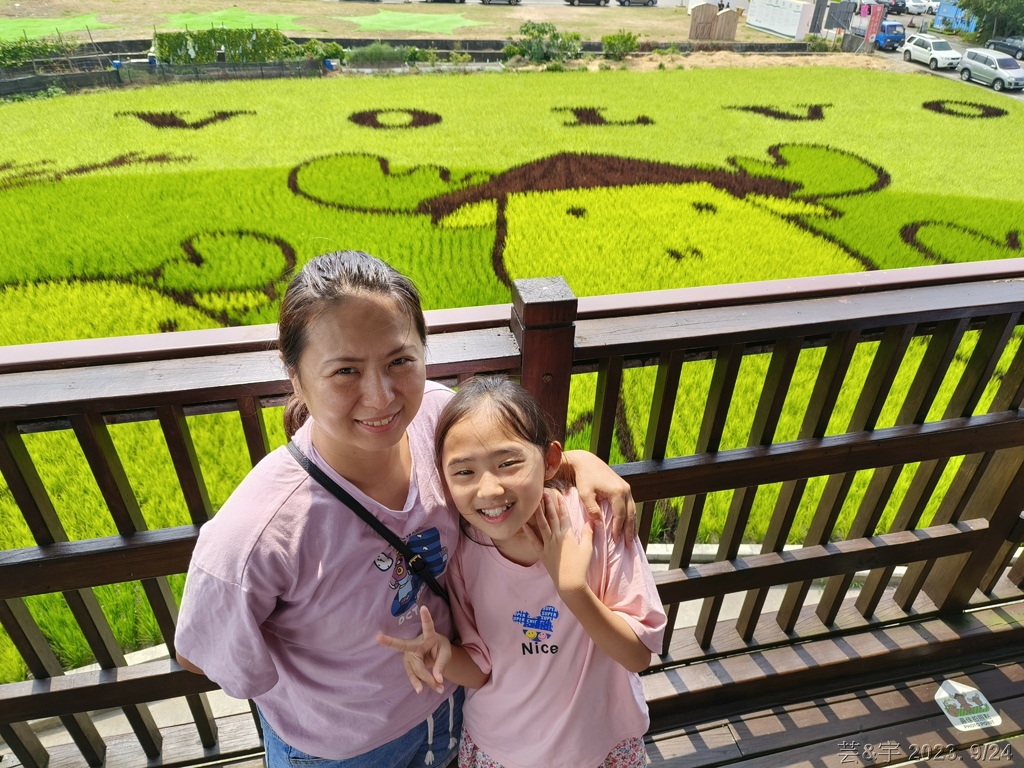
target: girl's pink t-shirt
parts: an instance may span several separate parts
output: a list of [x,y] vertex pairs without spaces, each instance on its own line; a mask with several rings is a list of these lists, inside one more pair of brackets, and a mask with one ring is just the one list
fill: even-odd
[[[628,738],[643,736],[650,722],[640,679],[599,650],[558,596],[550,577],[541,562],[526,568],[505,559],[493,546],[463,539],[449,572],[452,606],[459,641],[490,679],[481,689],[467,691],[463,723],[479,747],[506,768],[575,768],[600,765],[615,745]],[[595,529],[588,582],[600,600],[627,621],[651,653],[659,652],[667,620],[639,539],[628,550],[624,541],[616,543],[604,527]],[[587,516],[574,488],[566,495],[573,525],[578,534]]]
[[[308,754],[334,759],[351,758],[391,741],[425,720],[452,691],[415,695],[406,676],[401,655],[376,643],[377,632],[412,639],[421,632],[417,605],[427,604],[440,632],[451,635],[451,615],[445,603],[409,572],[400,556],[375,532],[306,473],[284,447],[272,452],[247,476],[211,521],[203,525],[188,573],[175,641],[176,649],[233,697],[254,699],[273,728],[287,743]],[[409,494],[401,511],[384,508],[339,476],[317,455],[310,442],[310,421],[293,438],[306,455],[415,550],[420,549],[435,571],[446,571],[460,537],[456,516],[449,510],[434,462],[433,436],[438,414],[452,394],[447,388],[428,382],[420,410],[408,429],[413,465]],[[441,750],[448,747],[449,734],[434,734]]]

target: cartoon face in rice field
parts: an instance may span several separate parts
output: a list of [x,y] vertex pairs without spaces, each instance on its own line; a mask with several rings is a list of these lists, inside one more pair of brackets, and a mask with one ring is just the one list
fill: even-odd
[[[293,191],[325,206],[395,215],[429,215],[438,228],[488,227],[493,229],[492,267],[505,285],[518,278],[565,274],[575,292],[582,295],[857,271],[874,267],[868,260],[813,230],[811,222],[838,215],[826,204],[829,197],[878,191],[890,182],[884,171],[855,156],[821,146],[789,145],[772,148],[769,162],[733,158],[727,167],[685,166],[613,156],[568,153],[547,157],[489,177],[473,174],[459,177],[441,168],[393,169],[386,159],[364,155],[336,155],[297,167],[290,178]],[[328,180],[353,177],[355,173],[368,180],[356,200]]]

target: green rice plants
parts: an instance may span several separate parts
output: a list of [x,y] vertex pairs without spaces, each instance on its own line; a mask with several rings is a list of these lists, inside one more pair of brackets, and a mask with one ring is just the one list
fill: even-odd
[[[284,282],[316,253],[353,246],[380,255],[419,284],[427,309],[509,302],[509,282],[517,278],[562,275],[580,296],[1018,256],[1024,194],[1005,155],[1006,133],[1024,117],[1018,102],[936,78],[915,79],[910,98],[905,76],[860,70],[778,68],[749,73],[715,69],[594,77],[578,71],[460,78],[459,89],[440,78],[351,78],[177,85],[3,105],[0,157],[0,325],[5,344],[274,322]],[[26,436],[68,535],[79,539],[113,532],[108,513],[73,436],[47,433]],[[150,526],[183,524],[188,519],[157,427],[134,423],[112,431]],[[189,417],[206,480],[217,509],[248,467],[236,415]],[[613,439],[612,462],[641,458],[656,373],[649,369],[627,369]],[[694,450],[713,365],[696,360],[684,367],[668,449],[677,456]],[[744,361],[723,437],[723,447],[744,446],[768,362],[760,355]],[[801,355],[791,400],[784,404],[778,439],[795,439],[823,351],[811,349]],[[61,616],[60,598],[29,606],[68,665],[89,659],[85,645]],[[115,632],[127,649],[141,646],[154,634],[134,586],[103,597],[110,612],[131,614]],[[911,153],[877,140],[895,126],[914,135],[971,134],[954,164],[940,153]],[[590,373],[572,381],[568,445],[588,445],[596,383]],[[871,356],[865,344],[843,385],[829,431],[844,430]],[[8,547],[29,546],[32,538],[0,481],[0,521]],[[698,538],[716,542],[732,497],[724,492],[709,497]],[[779,488],[761,488],[744,538],[759,541]],[[915,343],[879,425],[892,425],[920,348]],[[857,474],[834,535],[842,535],[872,473]],[[671,535],[684,500],[659,502],[655,530]],[[25,672],[0,631],[0,677],[17,680]],[[790,539],[801,541],[815,507],[809,500],[800,508]],[[966,337],[949,374],[961,369],[974,341]],[[950,395],[945,381],[928,418],[941,414]],[[812,500],[826,479],[811,478],[807,495]],[[879,527],[888,526],[898,503],[893,500]],[[904,469],[893,497],[910,481]],[[438,54],[416,51],[420,62]]]

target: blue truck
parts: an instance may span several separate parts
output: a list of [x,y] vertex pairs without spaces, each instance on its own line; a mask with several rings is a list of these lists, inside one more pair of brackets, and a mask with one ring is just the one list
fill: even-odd
[[875,38],[874,43],[875,50],[894,50],[905,43],[905,29],[902,23],[895,21],[883,21]]

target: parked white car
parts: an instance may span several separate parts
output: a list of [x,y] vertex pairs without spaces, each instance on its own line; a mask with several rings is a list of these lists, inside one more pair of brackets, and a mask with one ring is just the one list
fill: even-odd
[[990,86],[997,91],[1008,89],[1024,89],[1024,69],[1018,61],[1008,55],[985,49],[967,49],[957,68],[960,72],[961,79],[966,82],[973,80]]
[[926,13],[928,9],[928,0],[905,0],[906,7],[909,14],[921,15]]
[[949,44],[946,40],[930,34],[912,34],[907,37],[905,42],[898,50],[902,52],[905,61],[916,61],[927,64],[931,70],[942,68],[956,69],[962,55]]
[[937,14],[940,4],[940,0],[926,0],[927,8],[927,13],[934,15]]

